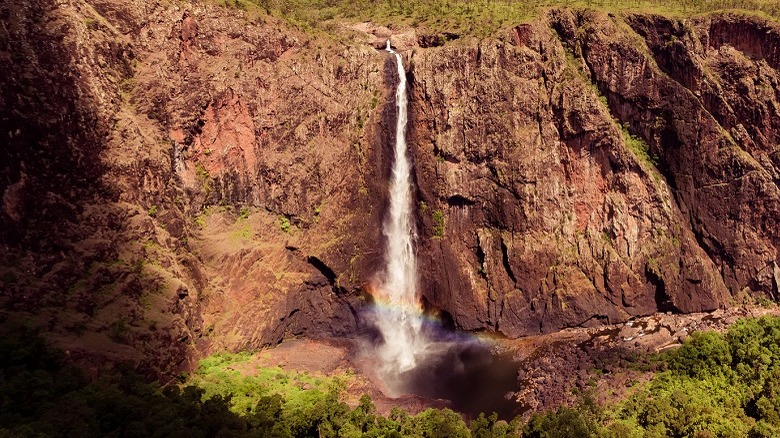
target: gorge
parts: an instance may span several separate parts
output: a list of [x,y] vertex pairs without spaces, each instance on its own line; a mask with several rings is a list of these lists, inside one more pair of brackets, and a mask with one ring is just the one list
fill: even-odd
[[[442,382],[429,391],[415,372],[388,394],[399,395],[408,384],[430,399],[456,397],[440,389],[454,386],[442,370],[459,358],[487,358],[474,335],[490,338],[516,361],[491,363],[500,387],[534,388],[527,405],[539,409],[572,401],[560,375],[568,367],[578,382],[590,380],[591,348],[618,332],[624,349],[635,348],[638,321],[667,336],[649,351],[675,344],[710,311],[729,321],[743,307],[780,298],[780,26],[773,12],[619,10],[546,7],[484,35],[466,29],[442,8],[449,24],[412,23],[378,16],[375,23],[340,16],[312,24],[298,21],[294,4],[287,13],[241,1],[230,4],[153,0],[0,1],[0,134],[4,140],[0,156],[0,325],[30,324],[94,377],[105,367],[125,362],[141,374],[168,383],[197,368],[199,359],[220,352],[252,351],[299,340],[370,339],[392,375],[434,369]],[[437,348],[446,352],[431,362],[425,352]],[[517,363],[534,363],[517,377]],[[486,374],[475,359],[474,374]]]

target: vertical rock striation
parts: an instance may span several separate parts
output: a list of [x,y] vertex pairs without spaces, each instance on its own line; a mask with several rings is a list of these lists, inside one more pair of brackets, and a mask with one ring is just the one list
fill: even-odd
[[[691,312],[724,307],[743,292],[776,296],[778,194],[774,129],[778,88],[774,63],[776,24],[734,15],[714,15],[699,20],[676,22],[653,16],[631,16],[625,20],[602,13],[552,10],[544,20],[516,28],[502,40],[450,45],[414,53],[414,116],[422,219],[428,234],[426,276],[429,302],[450,312],[458,326],[469,329],[489,328],[514,336],[606,321],[614,322],[657,311]],[[744,25],[743,33],[723,30]],[[757,32],[768,38],[750,37]]]
[[[22,317],[43,328],[77,356],[97,355],[112,361],[129,360],[150,373],[173,374],[205,351],[263,346],[291,336],[349,335],[360,329],[361,290],[382,264],[382,224],[394,137],[392,60],[371,46],[372,36],[340,29],[338,38],[315,38],[273,18],[207,4],[136,0],[0,1],[0,134],[4,141],[0,153],[0,322]],[[422,294],[426,305],[446,312],[459,329],[496,331],[511,337],[618,321],[655,312],[694,312],[727,306],[750,295],[780,298],[780,188],[780,27],[764,19],[729,12],[680,20],[651,15],[619,15],[557,8],[498,37],[478,40],[456,35],[426,35],[409,51],[410,153],[413,163]]]

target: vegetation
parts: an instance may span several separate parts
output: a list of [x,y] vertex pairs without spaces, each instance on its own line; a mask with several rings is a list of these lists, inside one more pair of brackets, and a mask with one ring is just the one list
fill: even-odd
[[780,318],[765,317],[758,319],[748,319],[738,322],[724,336],[713,332],[692,334],[683,346],[660,356],[660,362],[665,369],[627,398],[611,406],[600,409],[586,397],[574,408],[562,408],[533,416],[526,427],[525,435],[532,437],[780,437]]
[[180,386],[163,387],[143,381],[126,366],[90,381],[78,368],[68,365],[65,354],[49,347],[36,333],[23,327],[8,331],[9,335],[0,338],[0,437],[114,436],[135,437],[189,436],[194,437],[403,437],[545,437],[780,437],[780,318],[766,317],[739,321],[725,334],[695,332],[681,348],[655,357],[660,370],[648,383],[637,386],[631,395],[609,406],[599,406],[587,392],[574,406],[534,414],[525,425],[518,418],[510,423],[498,420],[495,414],[474,419],[469,426],[452,410],[429,409],[412,416],[396,408],[386,417],[379,414],[368,396],[363,396],[353,409],[343,402],[343,391],[352,377],[348,374],[325,377],[259,366],[251,353],[218,354],[202,360],[197,371]]
[[208,197],[212,193],[213,189],[213,179],[209,173],[202,164],[198,163],[196,166],[196,174],[202,190],[205,197]]
[[275,15],[302,29],[322,29],[327,31],[333,28],[333,20],[354,21],[368,21],[393,27],[412,26],[431,33],[445,32],[463,35],[484,36],[494,34],[497,30],[532,19],[546,8],[555,6],[584,7],[612,12],[647,12],[671,15],[687,15],[725,9],[742,9],[759,12],[780,19],[780,3],[770,0],[622,0],[615,1],[595,0],[416,0],[408,1],[388,0],[213,0],[227,7]]
[[350,379],[347,375],[328,376],[313,376],[306,373],[289,372],[277,367],[262,367],[252,363],[253,355],[247,352],[233,354],[218,354],[202,359],[197,370],[187,382],[204,389],[206,397],[217,395],[234,394],[232,398],[232,410],[239,414],[251,411],[252,407],[264,396],[275,394],[283,397],[289,410],[299,410],[325,402],[330,397],[338,397]]
[[95,19],[91,18],[86,18],[85,21],[85,23],[88,29],[93,30],[98,28],[98,23]]
[[[120,367],[112,372],[104,371],[100,379],[92,381],[78,368],[68,365],[65,354],[50,347],[30,328],[16,327],[0,340],[0,437],[100,437],[111,436],[134,437],[344,437],[469,437],[471,432],[459,415],[451,410],[428,409],[413,417],[395,408],[387,418],[378,414],[370,398],[364,395],[354,409],[341,401],[348,376],[320,377],[273,368],[252,367],[249,353],[217,355],[204,359],[186,386],[161,387],[144,381],[128,367]],[[505,437],[510,427],[493,416],[482,417],[472,425],[477,428],[480,437]]]
[[514,426],[497,420],[495,415],[481,416],[468,428],[458,414],[450,410],[427,410],[413,417],[396,409],[386,418],[378,414],[369,397],[363,395],[357,407],[351,409],[339,399],[348,376],[318,377],[271,368],[251,367],[251,355],[246,353],[217,355],[203,360],[187,386],[163,388],[143,382],[131,371],[121,368],[97,381],[89,382],[77,368],[66,365],[64,354],[50,348],[32,330],[15,330],[16,335],[0,340],[0,436],[81,436],[188,436],[273,437],[340,436],[497,437],[510,436]]
[[285,233],[289,233],[291,230],[291,223],[288,217],[284,216],[279,216],[280,222],[280,230]]
[[632,151],[635,156],[647,165],[649,169],[653,169],[658,166],[658,161],[657,157],[650,157],[650,150],[649,146],[642,138],[632,135],[625,126],[621,124],[619,127],[625,143],[628,148]]
[[442,210],[435,210],[432,214],[432,219],[434,224],[433,235],[435,237],[443,237],[445,229],[445,219],[444,214]]
[[65,354],[47,346],[45,342],[30,329],[16,328],[0,339],[0,437],[45,437],[66,436],[91,437],[114,436],[140,437],[157,436],[187,436],[198,437],[213,436],[222,431],[236,430],[242,427],[241,419],[228,410],[229,399],[217,397],[203,401],[203,391],[191,386],[182,390],[177,387],[162,389],[156,385],[144,383],[126,367],[91,383],[80,369],[67,365]]
[[[644,164],[647,169],[658,183],[661,177],[660,173],[657,169],[659,165],[659,158],[656,154],[650,155],[650,147],[646,141],[640,137],[630,133],[627,126],[619,122],[616,118],[612,117],[613,121],[617,126],[626,146],[637,159]],[[604,108],[609,109],[609,103],[607,98],[601,92],[596,84],[592,81],[587,72],[583,70],[581,59],[577,57],[571,49],[567,47],[566,49],[567,71],[579,77],[593,92],[597,97]]]

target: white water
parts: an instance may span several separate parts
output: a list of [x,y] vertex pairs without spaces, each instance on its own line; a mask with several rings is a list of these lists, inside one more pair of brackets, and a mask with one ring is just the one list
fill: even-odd
[[387,240],[387,250],[385,256],[385,276],[378,292],[381,304],[385,304],[384,309],[378,309],[376,316],[377,326],[384,338],[384,343],[379,350],[385,381],[391,389],[399,384],[398,375],[415,367],[419,358],[424,353],[428,343],[421,332],[422,325],[420,299],[417,292],[416,259],[414,248],[414,243],[416,236],[415,225],[413,221],[411,167],[407,154],[405,134],[407,122],[407,109],[406,76],[401,56],[392,49],[388,40],[386,50],[395,56],[399,80],[396,95],[397,110],[396,140],[394,150],[394,161],[389,189],[390,203],[388,216],[385,222],[383,232]]

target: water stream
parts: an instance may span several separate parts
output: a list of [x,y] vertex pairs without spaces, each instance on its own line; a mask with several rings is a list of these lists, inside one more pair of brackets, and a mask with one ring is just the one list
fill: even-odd
[[384,342],[379,351],[386,382],[392,382],[396,376],[417,366],[418,359],[425,351],[427,342],[421,331],[421,307],[417,289],[417,264],[414,246],[416,233],[413,215],[411,164],[407,156],[406,134],[407,116],[407,82],[401,56],[392,49],[388,40],[386,50],[395,56],[399,80],[396,91],[397,118],[393,165],[389,190],[389,209],[383,230],[387,243],[385,258],[384,278],[378,292],[378,300],[384,307],[377,312],[376,319],[377,327],[382,335]]

